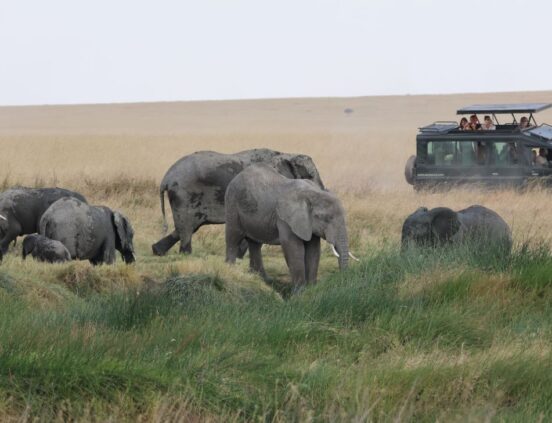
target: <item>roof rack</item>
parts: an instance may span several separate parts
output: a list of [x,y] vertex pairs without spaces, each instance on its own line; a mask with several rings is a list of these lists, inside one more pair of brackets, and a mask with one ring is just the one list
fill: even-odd
[[453,121],[438,121],[429,125],[419,128],[420,132],[425,133],[445,133],[451,130],[458,128],[458,123]]
[[536,113],[546,109],[552,107],[552,103],[520,103],[516,104],[496,104],[480,105],[480,104],[468,106],[457,110],[457,115],[483,113],[496,114],[527,113]]

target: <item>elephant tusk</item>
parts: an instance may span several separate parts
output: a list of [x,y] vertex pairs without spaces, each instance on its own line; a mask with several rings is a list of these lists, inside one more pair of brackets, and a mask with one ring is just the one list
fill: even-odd
[[332,251],[335,256],[339,258],[340,256],[338,252],[336,250],[334,245],[332,243],[331,245]]
[[4,220],[5,221],[9,220],[5,217],[6,216],[1,215],[0,214],[0,219]]
[[358,262],[361,262],[359,261],[361,260],[356,257],[350,252],[348,253],[350,257],[354,260]]

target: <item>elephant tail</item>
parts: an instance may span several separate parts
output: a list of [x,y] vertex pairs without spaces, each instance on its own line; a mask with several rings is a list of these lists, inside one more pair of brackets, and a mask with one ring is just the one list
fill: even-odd
[[165,191],[167,191],[167,187],[166,185],[162,185],[160,191],[160,200],[161,210],[163,218],[163,232],[167,234],[168,228],[168,226],[166,218],[165,207]]

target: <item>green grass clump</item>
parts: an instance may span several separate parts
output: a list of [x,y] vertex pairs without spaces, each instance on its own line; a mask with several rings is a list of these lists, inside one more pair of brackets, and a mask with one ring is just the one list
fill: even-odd
[[122,268],[55,267],[52,278],[40,285],[45,290],[51,285],[63,290],[66,300],[38,306],[34,298],[25,293],[30,282],[19,283],[9,270],[0,270],[0,410],[0,418],[72,419],[163,420],[173,419],[286,421],[291,420],[463,420],[467,419],[548,420],[552,418],[552,301],[552,257],[545,248],[524,246],[505,258],[461,249],[426,252],[417,250],[400,253],[391,247],[370,257],[345,272],[332,274],[285,302],[267,290],[232,279],[232,273],[179,273],[177,265],[164,275],[141,275],[139,271]]

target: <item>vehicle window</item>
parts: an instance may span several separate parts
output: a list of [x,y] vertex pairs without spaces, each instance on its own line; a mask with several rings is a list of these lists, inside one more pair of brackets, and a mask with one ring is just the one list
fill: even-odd
[[456,166],[472,166],[477,164],[476,147],[476,143],[463,141],[431,141],[427,143],[426,158],[426,163],[441,166],[455,165]]
[[515,142],[496,142],[492,144],[495,156],[494,164],[501,165],[512,165],[520,163],[522,159],[522,153]]

